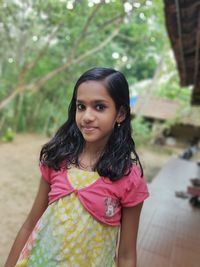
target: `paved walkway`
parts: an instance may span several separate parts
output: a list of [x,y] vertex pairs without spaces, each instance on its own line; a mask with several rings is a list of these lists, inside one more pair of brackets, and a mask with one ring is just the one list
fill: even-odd
[[189,179],[200,175],[198,167],[196,163],[176,158],[172,158],[163,168],[154,180],[149,186],[151,197],[145,202],[141,218],[141,222],[138,243],[138,267],[200,267],[200,208],[193,208],[189,203],[188,199],[183,199],[175,197],[175,191],[185,191],[190,182]]

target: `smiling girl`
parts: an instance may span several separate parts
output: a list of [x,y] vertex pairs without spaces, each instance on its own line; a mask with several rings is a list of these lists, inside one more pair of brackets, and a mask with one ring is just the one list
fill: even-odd
[[[113,69],[103,68],[94,68],[84,73],[77,81],[69,108],[68,119],[60,128],[52,139],[42,147],[40,158],[40,168],[42,176],[39,189],[31,211],[16,238],[7,261],[4,267],[35,267],[60,267],[64,266],[75,267],[110,267],[114,265],[120,267],[136,267],[136,245],[140,214],[143,202],[148,196],[148,192],[139,158],[135,150],[135,145],[131,135],[129,96],[129,90],[127,81],[122,73]],[[117,243],[119,244],[116,252]]]

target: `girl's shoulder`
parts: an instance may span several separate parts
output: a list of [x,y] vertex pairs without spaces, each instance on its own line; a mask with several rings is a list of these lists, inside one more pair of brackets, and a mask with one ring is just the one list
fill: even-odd
[[124,176],[123,176],[117,180],[113,181],[109,178],[108,177],[104,177],[104,180],[106,180],[108,184],[113,184],[113,185],[122,189],[123,189],[125,185],[130,183],[131,181],[136,187],[139,181],[140,182],[141,179],[145,179],[144,178],[142,174],[142,171],[139,164],[133,163],[129,169]]
[[65,171],[66,169],[67,164],[66,161],[62,161],[59,166],[60,166],[59,170],[55,170],[54,168],[50,167],[46,164],[42,162],[39,163],[40,172],[41,172],[43,178],[49,183],[51,182],[51,179],[52,175],[56,174],[57,173],[63,173],[64,169]]
[[146,192],[147,190],[147,183],[142,171],[139,164],[133,163],[129,171],[128,175],[123,176],[119,181],[119,183],[118,187],[122,189],[119,190],[122,190],[124,194],[125,194],[131,191],[134,192],[142,191]]
[[133,164],[130,169],[129,175],[122,177],[121,181],[121,185],[122,195],[121,201],[123,206],[126,207],[133,206],[145,200],[149,195],[148,189],[146,181],[139,164]]
[[39,166],[41,173],[42,177],[49,183],[50,183],[50,178],[51,168],[50,168],[45,164],[41,162],[40,161]]
[[136,163],[133,163],[129,169],[128,174],[124,175],[120,180],[122,181],[120,182],[125,182],[125,183],[131,180],[132,181],[136,184],[135,185],[142,179],[144,179],[144,178],[140,165]]

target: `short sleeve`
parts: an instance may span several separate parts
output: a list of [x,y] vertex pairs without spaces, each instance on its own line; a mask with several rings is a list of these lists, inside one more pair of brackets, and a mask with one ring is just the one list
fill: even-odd
[[143,176],[141,176],[141,171],[139,166],[138,165],[134,165],[132,168],[130,173],[128,177],[127,176],[124,182],[125,183],[124,188],[123,195],[121,201],[122,206],[125,207],[129,207],[134,206],[144,201],[149,195],[149,194],[146,182]]
[[46,165],[42,163],[40,163],[39,166],[41,173],[42,177],[49,183],[50,183],[50,168]]

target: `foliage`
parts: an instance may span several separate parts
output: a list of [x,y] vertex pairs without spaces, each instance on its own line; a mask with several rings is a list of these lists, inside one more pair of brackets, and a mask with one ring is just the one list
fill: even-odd
[[148,142],[151,138],[152,130],[151,132],[151,127],[149,123],[145,121],[142,117],[137,117],[132,120],[133,136],[133,138],[136,145],[137,143],[137,147],[143,145]]
[[[157,39],[164,40],[159,36],[163,35],[163,21],[161,1],[125,1],[120,0],[100,1],[69,1],[65,0],[55,1],[51,0],[41,1],[26,0],[24,1],[8,0],[3,2],[0,8],[0,31],[2,39],[0,51],[0,74],[2,87],[0,91],[0,123],[4,129],[12,125],[14,131],[37,131],[50,134],[67,118],[67,108],[75,81],[83,71],[94,66],[105,66],[117,68],[124,72],[130,83],[152,76],[156,66],[156,53],[162,49],[162,44]],[[161,21],[161,26],[157,27]]]
[[179,84],[178,72],[176,66],[174,58],[169,49],[165,55],[165,66],[162,75],[161,80],[158,87],[158,90],[156,90],[156,95],[160,96],[160,97],[168,99],[177,101],[183,104],[188,105],[190,101],[191,95],[191,91],[193,91],[186,88],[181,88]]
[[4,142],[12,142],[15,136],[15,134],[11,128],[7,128],[6,131],[1,140]]
[[[157,0],[140,0],[136,1],[110,0],[48,0],[44,1],[36,0],[4,0],[0,7],[0,32],[1,36],[0,57],[0,77],[1,81],[0,100],[0,117],[1,135],[7,135],[7,128],[11,128],[13,132],[26,131],[33,131],[52,135],[60,124],[66,120],[67,110],[75,82],[82,72],[94,66],[104,66],[111,67],[121,70],[126,76],[131,85],[141,80],[153,78],[163,51],[167,54],[170,48],[165,29],[163,11],[163,1]],[[165,83],[161,83],[155,91],[155,94],[173,99],[181,96],[176,73]],[[149,135],[149,127],[140,119],[135,119],[134,124],[134,135],[136,139],[147,140]],[[167,73],[175,72],[175,66],[171,59],[166,57]],[[183,100],[188,99],[188,90],[186,94],[181,94]]]

